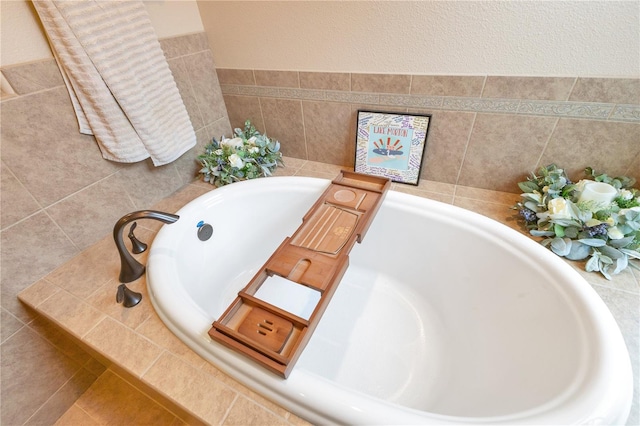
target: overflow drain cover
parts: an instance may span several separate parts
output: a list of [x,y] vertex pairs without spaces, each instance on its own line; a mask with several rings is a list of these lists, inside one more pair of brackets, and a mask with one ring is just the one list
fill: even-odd
[[198,229],[197,234],[198,238],[202,241],[207,241],[212,235],[213,231],[213,227],[209,224],[200,222],[198,225]]

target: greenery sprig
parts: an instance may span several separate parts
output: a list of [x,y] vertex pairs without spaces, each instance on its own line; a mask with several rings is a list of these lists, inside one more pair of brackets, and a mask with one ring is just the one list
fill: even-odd
[[270,176],[279,165],[284,166],[280,149],[280,143],[276,140],[259,133],[248,119],[243,129],[235,128],[235,137],[231,138],[222,137],[220,141],[214,138],[211,143],[206,146],[204,154],[197,156],[202,166],[199,173],[203,175],[204,181],[219,187],[234,182],[266,176]]
[[[640,269],[635,263],[640,257],[640,191],[632,187],[636,179],[624,176],[612,178],[606,174],[599,174],[589,166],[585,170],[587,178],[574,183],[568,178],[564,170],[553,164],[539,169],[538,174],[533,174],[525,181],[517,184],[522,191],[522,200],[512,207],[519,211],[520,216],[532,236],[545,238],[540,242],[558,255],[571,260],[583,260],[588,258],[585,267],[587,271],[599,272],[608,279],[630,266]],[[598,189],[606,189],[611,198],[589,198],[586,189],[595,182],[602,183]]]

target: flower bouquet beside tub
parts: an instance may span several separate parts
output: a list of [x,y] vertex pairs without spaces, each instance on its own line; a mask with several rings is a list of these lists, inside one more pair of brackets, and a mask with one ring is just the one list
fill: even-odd
[[205,148],[205,153],[197,157],[203,168],[198,172],[204,176],[204,181],[219,187],[234,182],[266,176],[270,176],[279,165],[284,166],[280,149],[280,143],[276,140],[259,133],[249,120],[246,120],[244,129],[235,128],[235,137],[231,138],[222,137],[220,141],[214,139]]
[[607,279],[630,266],[640,269],[635,263],[640,257],[640,191],[634,188],[635,179],[624,176],[612,178],[605,174],[597,174],[590,166],[584,170],[588,178],[575,183],[571,182],[563,170],[554,165],[540,168],[538,175],[534,174],[525,181],[518,184],[523,193],[521,201],[515,205],[531,235],[545,238],[540,242],[558,255],[571,260],[583,260],[588,258],[585,269],[602,273]]

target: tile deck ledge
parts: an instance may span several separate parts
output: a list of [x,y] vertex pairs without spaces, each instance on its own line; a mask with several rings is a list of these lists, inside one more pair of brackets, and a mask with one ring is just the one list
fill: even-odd
[[[130,288],[143,294],[143,302],[132,310],[115,303],[115,294],[118,283],[119,259],[110,234],[19,294],[21,301],[71,335],[97,359],[114,369],[189,424],[222,424],[226,419],[249,415],[263,423],[302,425],[307,422],[242,385],[193,352],[169,331],[152,308],[147,292],[145,276],[130,284]],[[516,194],[501,193],[434,182],[421,181],[419,186],[394,184],[391,189],[445,202],[475,211],[497,220],[521,232],[509,208],[520,197]],[[287,167],[278,171],[277,175],[291,175],[334,178],[340,167],[293,159]],[[153,207],[167,211],[176,211],[190,200],[212,189],[211,185],[195,181]],[[137,231],[141,240],[149,243],[161,225],[141,223]]]

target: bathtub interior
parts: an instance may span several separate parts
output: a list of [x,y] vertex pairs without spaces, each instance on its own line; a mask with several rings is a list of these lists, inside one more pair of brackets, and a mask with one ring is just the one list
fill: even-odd
[[[293,374],[308,374],[342,387],[406,407],[444,415],[474,417],[503,416],[558,402],[582,383],[586,372],[599,354],[588,348],[590,330],[571,300],[581,296],[558,281],[564,279],[542,264],[536,253],[524,256],[488,219],[425,199],[416,204],[412,198],[391,191],[361,245],[356,245],[351,252],[350,265],[329,306],[297,364]],[[151,248],[150,263],[167,256],[175,263],[172,273],[180,283],[171,296],[186,304],[194,317],[216,320],[282,241],[297,229],[304,214],[327,186],[328,181],[302,178],[297,184],[247,185],[243,191],[216,190],[204,203],[196,199],[178,212],[182,220],[159,231],[176,236],[171,246]],[[214,226],[213,238],[205,242],[197,241],[196,224],[202,220]],[[205,328],[197,333],[207,336]]]

